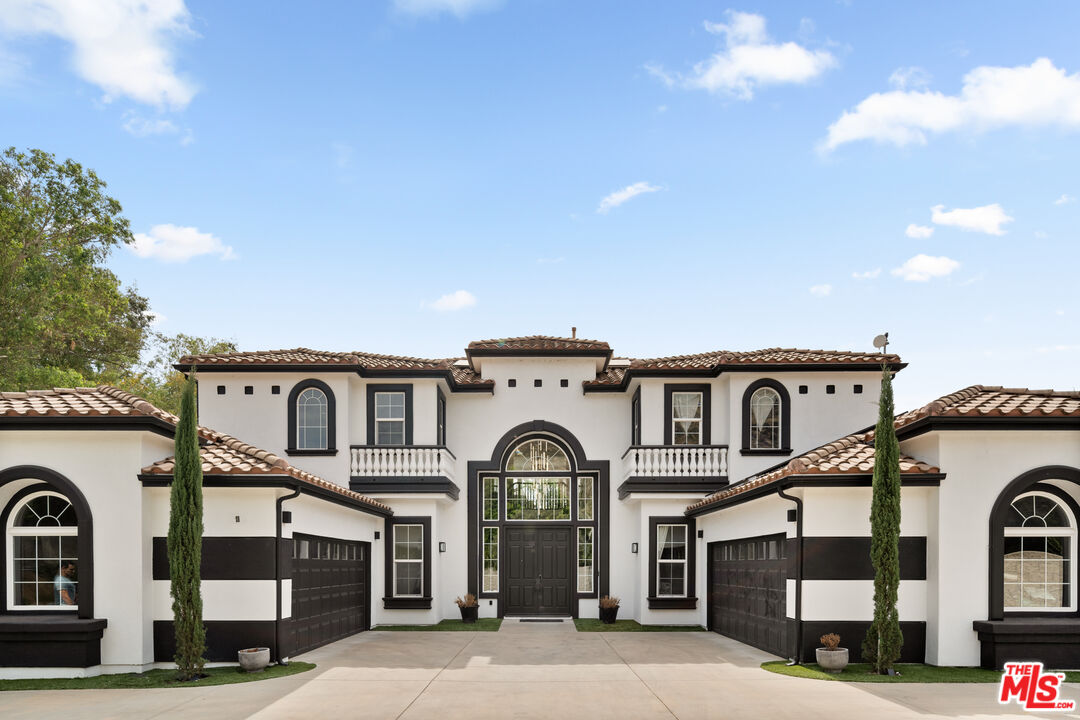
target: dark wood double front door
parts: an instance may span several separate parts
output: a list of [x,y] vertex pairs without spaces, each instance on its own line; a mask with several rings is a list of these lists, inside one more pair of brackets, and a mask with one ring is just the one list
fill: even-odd
[[503,591],[504,615],[571,615],[573,580],[571,569],[571,527],[517,526],[505,526]]

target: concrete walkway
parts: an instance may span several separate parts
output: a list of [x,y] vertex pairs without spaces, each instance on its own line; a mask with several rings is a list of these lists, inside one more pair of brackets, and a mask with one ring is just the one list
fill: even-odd
[[[760,670],[759,664],[772,656],[712,633],[576,633],[572,624],[506,622],[500,632],[367,632],[311,652],[301,658],[319,664],[316,670],[296,676],[248,684],[192,689],[0,692],[0,716],[3,720],[127,718],[254,718],[272,720],[287,718],[470,719],[541,718],[604,720],[722,718],[726,719],[819,718],[830,720],[959,717],[968,718],[1039,717],[995,703],[995,685],[874,685],[814,681],[780,676]],[[1068,685],[1064,696],[1080,700],[1080,685]],[[1055,713],[1044,717],[1080,718],[1080,714]]]

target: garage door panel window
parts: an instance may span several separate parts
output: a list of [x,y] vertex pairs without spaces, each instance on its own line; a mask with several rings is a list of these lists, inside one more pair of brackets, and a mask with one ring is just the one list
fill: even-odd
[[421,524],[394,525],[394,597],[423,597],[424,528]]
[[687,525],[677,525],[658,524],[656,528],[657,597],[686,597],[687,549]]

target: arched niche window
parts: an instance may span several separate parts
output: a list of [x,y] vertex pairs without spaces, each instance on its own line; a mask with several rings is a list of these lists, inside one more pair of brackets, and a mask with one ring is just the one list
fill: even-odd
[[297,384],[289,394],[287,453],[291,455],[336,455],[335,420],[335,400],[333,392],[325,382],[309,378]]
[[1009,505],[1003,525],[1003,605],[1006,612],[1041,612],[1068,611],[1076,609],[1076,566],[1077,519],[1063,498],[1048,489],[1023,492],[1016,496]]
[[7,592],[9,610],[76,611],[79,604],[79,584],[78,519],[73,505],[65,496],[50,490],[36,490],[15,501],[8,514],[6,541],[9,553]]
[[743,430],[742,455],[786,455],[791,453],[790,424],[790,398],[784,386],[775,380],[761,379],[751,384],[746,390],[743,397],[742,426]]

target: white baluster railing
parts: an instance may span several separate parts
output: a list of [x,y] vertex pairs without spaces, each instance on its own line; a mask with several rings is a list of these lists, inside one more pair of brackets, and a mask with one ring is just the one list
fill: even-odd
[[453,481],[454,456],[446,447],[426,446],[351,446],[350,470],[353,477],[444,477]]
[[727,463],[727,446],[631,446],[624,455],[624,478],[639,477],[726,477],[728,472]]

